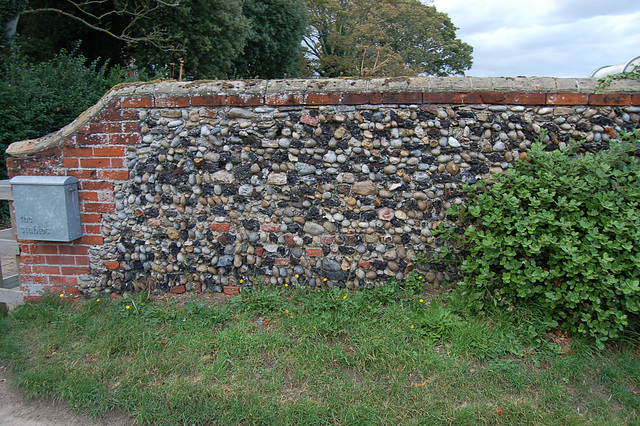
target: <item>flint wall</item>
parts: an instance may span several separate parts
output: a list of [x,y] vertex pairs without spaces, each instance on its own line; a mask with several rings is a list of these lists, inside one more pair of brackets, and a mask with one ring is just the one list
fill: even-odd
[[20,241],[22,289],[32,297],[50,291],[69,294],[130,291],[136,289],[181,292],[190,290],[236,292],[239,287],[260,281],[292,286],[334,285],[352,287],[378,285],[391,276],[399,278],[416,268],[436,287],[456,273],[439,264],[415,264],[414,259],[418,253],[438,251],[443,242],[432,235],[450,205],[464,202],[460,186],[506,169],[524,156],[528,146],[542,134],[549,150],[580,139],[588,150],[604,149],[620,130],[640,127],[640,81],[618,81],[601,93],[596,93],[597,80],[585,79],[521,78],[457,78],[352,79],[255,81],[165,82],[116,87],[69,126],[41,139],[14,143],[9,147],[7,164],[10,175],[66,175],[78,177],[83,237],[70,243]]

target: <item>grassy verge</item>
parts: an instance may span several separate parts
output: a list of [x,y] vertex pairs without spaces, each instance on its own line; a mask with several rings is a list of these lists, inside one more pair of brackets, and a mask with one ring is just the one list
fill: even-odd
[[426,301],[392,286],[352,294],[343,290],[312,292],[264,287],[210,307],[195,298],[183,304],[146,300],[142,297],[114,300],[67,301],[50,299],[20,307],[0,322],[0,359],[16,368],[18,384],[31,396],[67,400],[73,408],[96,416],[115,408],[125,411],[142,424],[478,424],[630,424],[640,422],[640,366],[637,347],[630,343],[612,343],[603,351],[596,351],[587,342],[571,341],[560,334],[544,335],[538,331],[545,328],[532,311],[517,310],[480,317],[469,316],[444,299]]

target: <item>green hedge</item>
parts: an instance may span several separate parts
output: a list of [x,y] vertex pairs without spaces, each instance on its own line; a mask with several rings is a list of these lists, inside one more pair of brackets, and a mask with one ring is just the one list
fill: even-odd
[[546,152],[542,144],[534,144],[525,161],[515,163],[507,172],[467,188],[471,200],[467,205],[451,213],[459,214],[467,226],[463,246],[469,252],[461,266],[465,275],[458,289],[466,304],[481,310],[488,303],[501,305],[533,303],[541,307],[547,320],[556,321],[572,333],[594,337],[600,346],[609,338],[616,338],[625,330],[633,327],[640,311],[640,163],[635,155],[638,151],[638,129],[611,143],[610,149],[596,154],[579,154],[556,151]]
[[4,79],[0,84],[0,144],[6,148],[11,142],[39,137],[57,130],[74,120],[82,112],[97,102],[117,81],[110,76],[105,66],[99,66],[95,63],[87,64],[85,58],[63,52],[50,61],[35,65],[22,62],[18,59],[10,63]]
[[[130,70],[119,67],[109,68],[107,63],[89,62],[83,56],[63,51],[51,60],[37,64],[27,63],[17,53],[3,63],[6,70],[0,82],[0,146],[4,152],[12,142],[40,137],[58,130],[71,122],[85,110],[93,105],[114,85],[130,80],[141,79],[139,74],[129,75]],[[0,178],[6,178],[4,162],[0,170]]]

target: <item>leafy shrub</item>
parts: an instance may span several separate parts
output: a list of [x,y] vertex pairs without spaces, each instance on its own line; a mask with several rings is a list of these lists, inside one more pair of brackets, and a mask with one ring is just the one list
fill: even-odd
[[467,206],[448,213],[457,214],[468,224],[464,246],[470,252],[462,264],[465,275],[458,288],[468,304],[482,310],[487,302],[501,304],[533,303],[539,305],[547,321],[557,321],[571,332],[596,338],[599,347],[606,339],[618,337],[622,331],[632,326],[640,311],[640,162],[634,155],[637,151],[638,130],[612,142],[609,150],[593,154],[578,155],[561,151],[545,152],[542,144],[534,144],[525,161],[517,163],[503,175],[495,175],[487,182],[481,182],[468,189],[470,201]]
[[[17,53],[6,64],[6,70],[0,82],[0,146],[4,152],[9,144],[16,141],[40,137],[57,130],[70,123],[85,110],[93,105],[111,88],[116,84],[135,79],[146,78],[119,67],[109,68],[107,63],[88,62],[83,56],[63,51],[53,59],[39,64],[28,63]],[[6,177],[4,166],[0,170],[1,177]]]

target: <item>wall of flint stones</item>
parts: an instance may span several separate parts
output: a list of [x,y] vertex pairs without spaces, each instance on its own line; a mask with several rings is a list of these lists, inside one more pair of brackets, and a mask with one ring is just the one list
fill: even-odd
[[548,149],[557,149],[573,139],[584,141],[586,150],[602,150],[620,129],[640,127],[640,82],[620,81],[600,95],[595,93],[596,82],[588,79],[515,78],[483,79],[462,77],[405,79],[242,81],[144,84],[117,88],[105,96],[98,104],[61,131],[38,140],[14,143],[8,150],[10,175],[71,175],[79,178],[83,237],[71,243],[20,242],[22,287],[31,297],[47,290],[70,293],[119,292],[146,289],[177,292],[193,290],[236,292],[240,286],[261,282],[283,285],[357,287],[379,285],[390,277],[400,278],[416,268],[436,287],[456,273],[440,264],[415,264],[416,254],[440,250],[442,241],[432,235],[450,205],[464,202],[461,185],[509,168],[545,130]]

